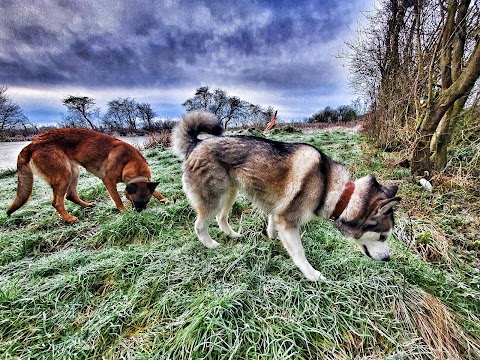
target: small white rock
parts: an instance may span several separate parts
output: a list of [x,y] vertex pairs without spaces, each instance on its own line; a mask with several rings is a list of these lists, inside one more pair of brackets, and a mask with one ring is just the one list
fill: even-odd
[[419,180],[419,182],[427,191],[431,192],[432,190],[432,185],[429,181],[424,178],[423,178]]

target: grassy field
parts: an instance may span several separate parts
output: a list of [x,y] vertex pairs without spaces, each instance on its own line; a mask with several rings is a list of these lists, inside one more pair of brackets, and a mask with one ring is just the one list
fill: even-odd
[[[245,198],[239,196],[231,216],[232,227],[241,231],[243,238],[228,239],[212,223],[211,235],[223,245],[215,250],[205,249],[192,231],[195,214],[181,190],[181,164],[168,149],[149,149],[144,152],[160,191],[177,202],[166,206],[153,199],[144,213],[118,213],[99,179],[82,172],[79,185],[79,195],[88,201],[95,200],[98,205],[88,210],[67,202],[67,209],[81,220],[73,225],[64,224],[51,205],[51,190],[40,180],[35,180],[33,197],[28,204],[8,218],[4,210],[0,213],[0,359],[371,359],[480,359],[480,237],[478,193],[452,180],[440,182],[430,194],[412,181],[407,170],[395,166],[396,154],[381,153],[371,147],[354,131],[306,131],[302,133],[274,130],[268,137],[285,140],[308,142],[322,149],[333,158],[350,165],[354,178],[375,172],[382,184],[398,184],[403,201],[396,211],[397,226],[389,242],[392,258],[388,263],[372,261],[360,253],[355,244],[342,237],[329,221],[314,221],[303,228],[303,241],[308,259],[328,280],[312,284],[303,277],[279,242],[269,240],[265,234],[266,217],[254,209]],[[4,171],[0,176],[0,208],[5,210],[15,195],[16,175],[14,171]]]

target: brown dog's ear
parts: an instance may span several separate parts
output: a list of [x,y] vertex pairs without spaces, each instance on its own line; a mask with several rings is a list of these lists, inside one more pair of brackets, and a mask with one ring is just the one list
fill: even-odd
[[151,182],[147,184],[147,186],[151,193],[153,193],[154,192],[156,187],[158,186],[159,182]]
[[392,208],[400,202],[401,198],[399,197],[394,197],[392,198],[383,200],[379,205],[377,212],[377,215],[384,215],[388,213]]
[[125,191],[129,194],[135,194],[137,192],[138,186],[136,183],[130,183],[132,184],[127,184]]

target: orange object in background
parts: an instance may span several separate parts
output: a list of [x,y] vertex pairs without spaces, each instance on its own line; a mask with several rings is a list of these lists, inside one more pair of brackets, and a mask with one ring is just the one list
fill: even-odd
[[276,110],[272,118],[268,124],[267,125],[264,131],[267,131],[272,129],[276,124],[276,118],[277,112]]

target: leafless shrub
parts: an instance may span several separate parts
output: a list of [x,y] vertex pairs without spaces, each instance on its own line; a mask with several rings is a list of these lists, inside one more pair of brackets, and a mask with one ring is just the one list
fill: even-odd
[[151,134],[145,143],[144,146],[145,149],[158,148],[165,148],[170,146],[170,139],[171,131],[169,130],[161,130],[161,131]]

